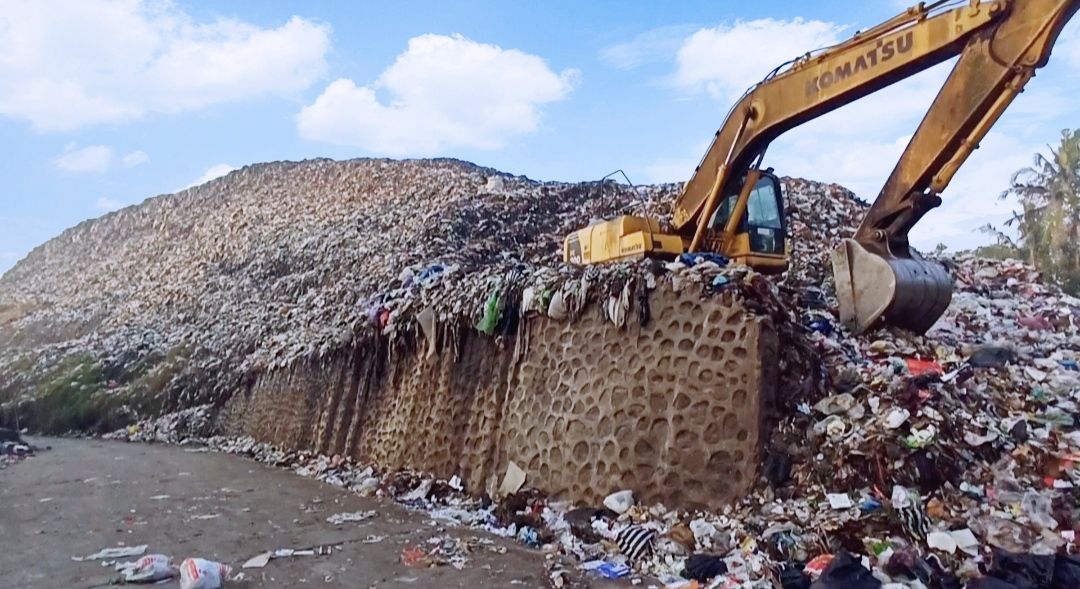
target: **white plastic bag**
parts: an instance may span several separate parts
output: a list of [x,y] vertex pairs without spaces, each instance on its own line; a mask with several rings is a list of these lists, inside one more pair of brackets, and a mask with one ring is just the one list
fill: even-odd
[[180,564],[180,589],[221,589],[223,579],[227,579],[231,572],[231,567],[223,564],[198,558],[187,558]]
[[619,514],[625,513],[628,510],[635,504],[635,499],[631,490],[623,490],[608,495],[603,501],[604,506]]
[[170,557],[160,554],[145,555],[134,562],[123,563],[117,566],[121,572],[125,582],[134,583],[146,583],[174,577],[178,575],[178,569],[173,565]]

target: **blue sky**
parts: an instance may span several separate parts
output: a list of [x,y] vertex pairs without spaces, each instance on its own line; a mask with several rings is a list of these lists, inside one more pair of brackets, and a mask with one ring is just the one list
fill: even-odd
[[[0,0],[0,174],[6,182],[0,197],[0,271],[8,268],[35,246],[84,219],[179,189],[246,163],[312,158],[451,156],[543,180],[592,180],[620,167],[636,182],[684,180],[689,176],[734,98],[779,62],[882,21],[905,6],[890,0],[863,2],[402,2],[271,1],[226,3],[187,1],[68,2]],[[1011,204],[996,200],[1011,172],[1029,162],[1034,151],[1056,141],[1061,128],[1080,126],[1080,103],[1072,98],[1080,79],[1080,21],[1068,26],[1050,63],[1028,87],[946,191],[944,207],[929,214],[912,235],[917,246],[971,247],[987,240],[973,228],[1007,218]],[[843,183],[872,200],[947,72],[946,64],[785,135],[773,145],[767,161],[781,173]]]

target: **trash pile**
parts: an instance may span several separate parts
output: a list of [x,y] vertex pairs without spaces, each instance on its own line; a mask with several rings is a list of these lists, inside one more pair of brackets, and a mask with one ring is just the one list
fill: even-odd
[[[622,297],[611,313],[620,322],[620,312],[636,302],[624,297],[646,291],[652,271],[647,264],[584,270],[561,265],[562,237],[597,218],[641,210],[665,216],[680,185],[636,186],[590,183],[539,182],[452,160],[314,160],[253,165],[199,187],[153,199],[82,224],[43,244],[0,279],[0,304],[13,318],[0,335],[0,406],[17,406],[34,401],[35,392],[52,387],[72,396],[90,396],[119,419],[131,421],[228,398],[255,375],[321,359],[367,337],[408,338],[422,332],[477,328],[490,336],[513,328],[513,310],[572,316],[588,303]],[[839,186],[786,178],[788,209],[797,254],[788,280],[795,288],[814,279],[801,269],[814,268],[832,240],[863,204]],[[66,423],[72,430],[94,426],[92,414]],[[73,378],[66,362],[92,367]],[[705,285],[721,287],[727,278]]]
[[[677,185],[601,191],[598,185],[539,183],[456,162],[319,161],[251,166],[208,185],[114,214],[65,233],[0,279],[0,300],[31,309],[0,342],[0,392],[13,389],[12,366],[36,365],[72,351],[91,352],[111,366],[187,349],[183,370],[171,373],[175,408],[188,410],[116,432],[118,439],[173,441],[200,438],[216,449],[245,455],[369,495],[392,497],[445,522],[485,529],[540,548],[552,557],[552,584],[567,582],[555,556],[569,557],[591,575],[640,578],[658,586],[831,588],[1074,587],[1080,447],[1080,333],[1076,319],[1080,301],[1040,283],[1037,273],[1021,262],[988,260],[965,255],[941,258],[957,283],[953,303],[925,337],[885,329],[855,337],[838,326],[827,257],[839,238],[851,234],[865,205],[839,186],[785,179],[786,204],[794,250],[789,273],[773,279],[705,254],[576,270],[557,263],[562,236],[593,218],[643,204],[664,212]],[[570,320],[589,306],[617,324],[650,320],[647,292],[660,281],[697,288],[705,295],[732,293],[751,311],[771,316],[781,337],[781,396],[755,492],[720,513],[689,513],[633,501],[633,489],[615,489],[603,506],[568,506],[523,483],[497,497],[474,496],[457,481],[437,481],[420,473],[385,473],[347,458],[281,450],[251,439],[211,438],[212,408],[201,405],[228,395],[247,375],[317,358],[374,333],[391,338],[455,327],[499,337],[530,312]],[[432,545],[409,555],[438,565],[464,550]],[[34,331],[63,325],[81,336],[41,345]],[[101,325],[88,329],[79,317],[98,317]],[[183,380],[192,369],[212,380]]]
[[[954,304],[926,337],[888,330],[855,337],[838,327],[827,282],[799,274],[777,284],[775,306],[796,318],[806,344],[816,352],[820,384],[805,391],[791,388],[790,411],[779,419],[768,445],[758,491],[720,513],[690,513],[634,503],[632,490],[611,495],[602,507],[564,505],[527,486],[497,499],[470,496],[458,481],[436,481],[415,472],[379,474],[376,465],[354,465],[351,459],[283,451],[251,439],[209,439],[213,449],[250,456],[367,495],[392,497],[444,523],[477,527],[576,561],[583,572],[611,578],[633,576],[671,587],[811,587],[940,587],[1062,587],[1075,587],[1078,482],[1080,374],[1080,336],[1076,319],[1080,301],[1039,283],[1037,273],[1021,262],[989,260],[965,255],[943,260],[957,281]],[[700,278],[707,285],[724,273],[714,269]],[[665,274],[676,278],[706,262]],[[553,563],[553,584],[565,577]]]
[[107,439],[119,439],[135,442],[180,443],[186,440],[193,440],[207,437],[213,434],[215,412],[212,404],[204,404],[165,414],[157,418],[136,423],[122,430],[101,436]]
[[31,445],[23,440],[19,432],[15,430],[6,428],[0,428],[0,471],[13,464],[33,455],[36,449]]
[[[200,558],[186,558],[177,565],[170,556],[159,554],[146,555],[148,544],[133,546],[121,546],[103,549],[90,555],[71,557],[76,562],[100,561],[102,566],[111,567],[120,574],[114,581],[118,584],[159,584],[178,578],[180,589],[220,589],[226,580],[242,580],[242,575],[232,576],[232,567],[216,562]],[[140,556],[136,561],[121,561],[119,559]]]
[[469,555],[480,550],[485,550],[497,553],[505,553],[505,546],[497,546],[494,541],[489,538],[470,537],[464,538],[444,534],[428,538],[424,543],[408,546],[401,551],[400,562],[406,566],[416,568],[431,568],[443,566],[450,566],[460,571],[470,565],[470,559]]
[[[106,392],[114,397],[147,383],[167,394],[163,404],[168,411],[229,396],[241,376],[322,357],[377,329],[392,334],[410,315],[410,304],[422,290],[425,304],[441,319],[479,320],[492,284],[517,270],[526,274],[558,267],[562,235],[601,214],[632,204],[667,202],[678,188],[675,184],[631,189],[624,186],[533,181],[454,160],[354,160],[341,162],[322,160],[251,165],[209,183],[87,221],[40,246],[0,278],[0,306],[13,316],[0,336],[0,391],[21,392],[67,357],[90,357],[116,376]],[[152,379],[138,378],[167,362],[174,367]]]
[[[571,557],[587,573],[612,578],[635,577],[657,586],[756,587],[900,587],[1075,587],[1080,473],[1075,466],[1080,457],[1080,327],[1077,322],[1080,301],[1039,283],[1037,273],[1021,262],[988,260],[964,255],[943,259],[957,282],[952,306],[925,337],[887,329],[855,337],[837,326],[830,292],[805,274],[768,282],[775,285],[775,310],[793,316],[804,344],[816,352],[818,383],[808,390],[788,389],[787,412],[778,420],[765,453],[759,489],[720,513],[690,513],[634,502],[632,490],[614,489],[602,506],[570,506],[525,485],[502,497],[471,496],[458,480],[438,481],[419,473],[380,473],[376,465],[355,464],[351,459],[280,450],[251,439],[208,438],[211,448],[249,456],[366,495],[392,497],[446,524],[470,526],[517,539],[552,555]],[[706,285],[730,271],[718,266],[699,275]],[[706,261],[662,274],[679,277]],[[552,564],[553,584],[564,575]]]

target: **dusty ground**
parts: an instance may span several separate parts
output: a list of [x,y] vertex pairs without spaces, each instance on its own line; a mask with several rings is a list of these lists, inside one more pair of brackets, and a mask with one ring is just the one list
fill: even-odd
[[[35,445],[52,445],[51,449],[0,472],[0,569],[4,586],[23,589],[90,588],[106,585],[117,574],[97,561],[75,562],[70,557],[88,555],[108,546],[149,544],[148,553],[165,553],[179,560],[193,555],[237,566],[265,550],[338,545],[330,555],[271,560],[265,568],[245,570],[248,581],[232,586],[247,587],[467,587],[472,588],[492,586],[548,587],[542,554],[509,541],[466,529],[443,529],[424,516],[383,500],[367,499],[322,483],[233,456],[169,446],[86,440],[36,439]],[[471,553],[468,565],[460,571],[448,566],[430,569],[409,568],[399,562],[402,549],[445,534],[466,538],[490,538],[495,544]],[[375,509],[379,514],[371,521],[334,526],[325,521],[331,514]],[[371,535],[386,536],[380,543],[363,543]],[[504,555],[494,550],[505,546]]]

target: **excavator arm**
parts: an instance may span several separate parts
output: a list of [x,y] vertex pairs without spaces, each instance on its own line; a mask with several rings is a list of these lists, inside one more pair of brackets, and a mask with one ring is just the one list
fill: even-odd
[[1064,25],[1080,7],[1080,2],[1061,0],[1015,0],[1009,10],[993,27],[978,31],[967,40],[958,61],[853,238],[844,241],[832,258],[842,321],[855,330],[864,330],[880,320],[921,332],[927,331],[945,310],[951,296],[952,281],[939,266],[923,263],[908,245],[908,232],[926,212],[942,203],[940,196],[958,170],[1038,69],[1047,63],[1053,45]]
[[1046,61],[1061,29],[1080,6],[1080,0],[1041,0],[945,1],[917,6],[838,45],[797,60],[788,70],[772,75],[750,89],[732,109],[675,205],[671,221],[678,234],[690,236],[688,251],[699,251],[704,244],[729,243],[736,225],[734,218],[717,237],[710,223],[722,195],[739,194],[734,215],[745,211],[748,185],[758,179],[757,166],[771,141],[790,129],[951,58],[960,58],[858,231],[834,253],[833,262],[842,321],[859,332],[882,321],[923,333],[944,313],[951,296],[952,281],[939,265],[927,263],[908,247],[907,234],[924,213],[942,202],[938,196],[1000,115]]

